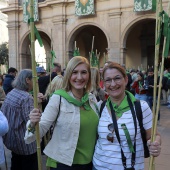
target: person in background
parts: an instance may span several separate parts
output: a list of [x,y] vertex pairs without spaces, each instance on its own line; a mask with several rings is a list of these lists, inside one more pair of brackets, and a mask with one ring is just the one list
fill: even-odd
[[100,75],[100,87],[104,90],[103,80],[102,79],[102,75],[103,67],[100,67],[99,71]]
[[[147,97],[147,101],[150,108],[151,110],[153,106],[153,98],[154,92],[153,94],[154,88],[154,69],[153,68],[149,68],[148,73],[148,77],[146,78],[148,83]],[[158,117],[158,121],[160,121],[160,111],[159,109]],[[159,79],[158,77],[157,84],[157,89],[159,86]],[[158,88],[157,91],[156,98],[158,94]]]
[[8,70],[8,74],[5,76],[3,84],[3,88],[5,92],[6,95],[13,89],[12,84],[12,83],[14,80],[18,71],[17,70],[16,68],[10,67]]
[[6,96],[2,86],[3,82],[3,78],[1,74],[0,77],[0,109],[1,107],[1,106]]
[[92,81],[91,85],[91,89],[90,92],[95,95],[95,96],[98,102],[99,101],[104,101],[106,99],[105,96],[105,92],[100,86],[100,77],[98,69],[95,67],[91,67],[91,83]]
[[162,81],[162,90],[163,100],[163,104],[162,105],[168,106],[170,103],[170,96],[169,98],[170,94],[170,89],[167,85],[168,79],[170,79],[170,67],[168,70],[167,68],[167,72],[168,73],[164,74]]
[[[128,80],[125,70],[117,63],[112,62],[112,63],[106,66],[103,71],[103,77],[105,86],[109,96],[103,109],[101,115],[98,126],[98,137],[93,158],[93,170],[107,170],[105,169],[114,170],[124,170],[129,168],[139,170],[144,170],[144,151],[141,133],[138,121],[135,126],[135,120],[139,121],[132,116],[132,112],[135,113],[134,107],[133,107],[136,100],[132,93],[125,91]],[[152,113],[146,101],[140,101],[143,118],[143,126],[146,131],[146,136],[148,143],[149,151],[151,155],[156,156],[160,155],[161,145],[161,140],[160,135],[156,132],[155,140],[152,144],[150,141],[151,136],[152,120]],[[115,130],[116,128],[118,132],[120,137],[120,141],[119,143]],[[122,155],[124,154],[126,161],[124,161]],[[133,145],[136,140],[136,147]],[[115,114],[115,118],[111,116]],[[134,165],[132,159],[134,158]],[[117,123],[117,129],[115,125],[116,125]]]
[[147,95],[147,90],[145,86],[144,85],[144,77],[142,73],[140,72],[137,73],[137,78],[133,85],[132,86],[133,89],[135,89],[135,98],[139,100],[143,100],[147,102],[147,97],[146,93]]
[[144,70],[142,70],[141,72],[143,75],[145,80],[147,77],[147,72]]
[[46,69],[45,71],[44,67],[41,67],[37,66],[36,68],[37,76],[40,77],[46,76]]
[[6,118],[2,112],[0,110],[0,170],[3,165],[5,161],[4,152],[4,146],[2,136],[4,136],[8,131],[9,127],[8,126],[8,122]]
[[154,82],[154,72],[153,68],[149,68],[148,73],[148,78],[147,76],[148,83],[148,87],[147,96],[148,104],[150,108],[151,109],[152,109],[153,103],[153,96]]
[[130,72],[131,77],[132,79],[132,83],[130,85],[130,92],[134,95],[135,95],[135,91],[132,87],[132,86],[137,78],[137,74],[135,70],[133,68]]
[[[54,77],[61,74],[61,65],[58,63],[53,63],[54,67],[52,70],[51,76],[50,75],[50,74],[45,76],[39,77],[38,81],[39,87],[39,89],[40,93],[45,94],[45,92],[49,83],[51,82],[49,81],[53,80]],[[51,80],[49,79],[51,78]]]
[[29,115],[30,119],[27,124],[27,130],[25,134],[25,142],[28,144],[35,141],[35,126],[37,122],[39,122],[40,136],[44,136],[54,122],[56,122],[51,140],[49,142],[45,148],[44,153],[48,156],[47,163],[51,170],[92,170],[92,159],[94,151],[94,147],[96,142],[97,132],[97,127],[99,118],[98,115],[98,111],[96,103],[96,99],[94,95],[90,93],[91,83],[91,79],[90,66],[88,60],[85,58],[80,56],[76,56],[69,61],[66,69],[66,73],[64,77],[62,90],[57,90],[52,96],[49,101],[49,102],[41,116],[41,114],[38,108],[34,108]]
[[133,68],[130,72],[132,79],[131,87],[133,85],[137,78],[137,73]]
[[[13,82],[12,84],[14,88],[14,89],[9,92],[4,101],[2,105],[1,110],[3,112],[7,119],[9,124],[9,129],[8,133],[3,136],[4,143],[7,148],[12,151],[11,166],[11,170],[37,170],[38,168],[37,159],[36,146],[36,142],[27,145],[24,141],[24,137],[26,129],[26,122],[28,121],[30,112],[33,108],[34,107],[32,95],[28,92],[32,91],[33,87],[32,76],[32,71],[28,69],[23,69],[19,74]],[[37,95],[40,99],[42,98],[42,94]]]
[[[53,63],[54,67],[52,70],[51,76],[50,74],[49,74],[45,76],[39,77],[38,82],[39,88],[39,92],[43,94],[44,96],[46,91],[46,90],[50,82],[51,81],[52,81],[54,77],[61,74],[61,65],[58,63]],[[43,100],[42,105],[42,110],[43,112],[47,104],[47,101],[45,100]]]
[[122,66],[125,70],[128,78],[128,82],[126,86],[126,90],[130,91],[131,89],[132,77],[130,73],[128,73],[130,72],[126,70],[125,64],[122,64]]
[[45,96],[43,97],[47,98],[45,99],[49,101],[49,99],[53,94],[56,90],[58,90],[62,88],[63,80],[63,76],[62,75],[58,75],[55,77],[54,78],[51,82],[51,84],[49,84],[45,93]]

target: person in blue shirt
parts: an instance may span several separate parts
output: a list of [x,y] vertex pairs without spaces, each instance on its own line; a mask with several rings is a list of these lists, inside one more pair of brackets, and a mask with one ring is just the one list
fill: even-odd
[[3,88],[5,92],[6,95],[13,89],[12,84],[12,83],[14,80],[18,71],[17,70],[16,68],[11,67],[8,69],[8,73],[5,77],[3,84]]
[[4,136],[8,131],[8,122],[6,118],[2,112],[0,110],[0,168],[1,170],[1,165],[4,164],[5,160],[4,153],[4,149],[2,136]]

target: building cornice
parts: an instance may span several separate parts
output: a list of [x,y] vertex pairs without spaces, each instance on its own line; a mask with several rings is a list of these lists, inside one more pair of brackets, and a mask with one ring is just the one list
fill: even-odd
[[113,13],[108,13],[109,17],[112,18],[116,18],[121,16],[122,12],[111,12]]

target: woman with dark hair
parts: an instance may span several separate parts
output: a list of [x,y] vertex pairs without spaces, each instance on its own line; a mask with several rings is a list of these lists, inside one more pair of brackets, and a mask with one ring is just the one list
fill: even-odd
[[[123,67],[116,63],[112,62],[105,67],[103,71],[103,77],[105,88],[109,95],[109,97],[106,102],[102,104],[100,110],[102,107],[98,128],[98,137],[93,158],[93,170],[107,170],[105,169],[114,170],[124,170],[128,169],[135,170],[144,170],[144,150],[140,128],[139,121],[137,117],[136,119],[137,111],[135,114],[136,106],[136,100],[134,96],[129,92],[125,90],[128,80],[126,73]],[[152,113],[146,101],[139,101],[141,109],[143,127],[146,132],[146,139],[148,142],[149,151],[151,155],[156,156],[160,155],[160,149],[161,141],[160,136],[157,132],[154,143],[152,143],[149,141],[151,137],[152,119]]]
[[37,170],[38,168],[37,159],[36,146],[36,142],[34,142],[30,144],[29,145],[25,144],[24,137],[26,129],[26,122],[28,121],[30,112],[33,108],[34,104],[33,103],[33,98],[31,94],[28,92],[32,91],[33,84],[32,83],[32,71],[28,69],[23,69],[19,74],[12,84],[14,88],[14,89],[9,92],[6,97],[2,105],[1,109],[8,121],[9,125],[9,130],[8,132],[3,138],[5,146],[12,152],[11,165],[11,170]]
[[27,129],[25,137],[26,144],[35,141],[35,126],[37,122],[39,122],[40,134],[41,137],[44,136],[54,122],[56,122],[54,128],[53,134],[51,139],[45,148],[44,153],[48,156],[47,163],[51,170],[92,170],[92,160],[97,134],[97,127],[99,118],[97,112],[96,99],[94,95],[90,93],[91,83],[90,65],[87,59],[80,56],[76,56],[71,59],[67,65],[66,72],[64,77],[62,89],[55,92],[50,99],[49,102],[41,116],[39,109],[33,109],[30,114],[30,119],[27,124]]
[[135,82],[133,83],[132,88],[135,89],[135,98],[139,100],[143,100],[147,102],[147,92],[148,88],[146,84],[147,84],[145,78],[144,80],[144,75],[140,72],[137,73],[137,78]]

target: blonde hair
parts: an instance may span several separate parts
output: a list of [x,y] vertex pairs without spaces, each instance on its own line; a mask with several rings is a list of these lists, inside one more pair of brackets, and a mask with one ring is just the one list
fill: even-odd
[[98,92],[97,91],[97,89],[101,86],[99,85],[100,83],[100,77],[99,70],[95,67],[91,67],[91,88],[90,92],[94,92],[93,93],[96,97]]
[[63,89],[67,91],[71,90],[71,87],[70,80],[73,70],[80,64],[86,64],[88,72],[89,72],[89,79],[85,89],[85,92],[89,92],[91,87],[91,79],[90,66],[88,61],[85,57],[79,56],[75,56],[77,57],[73,57],[68,63],[64,77],[63,84]]
[[63,80],[63,76],[62,75],[58,75],[55,77],[54,78],[48,86],[46,90],[45,97],[47,98],[51,96],[55,91],[62,88]]

